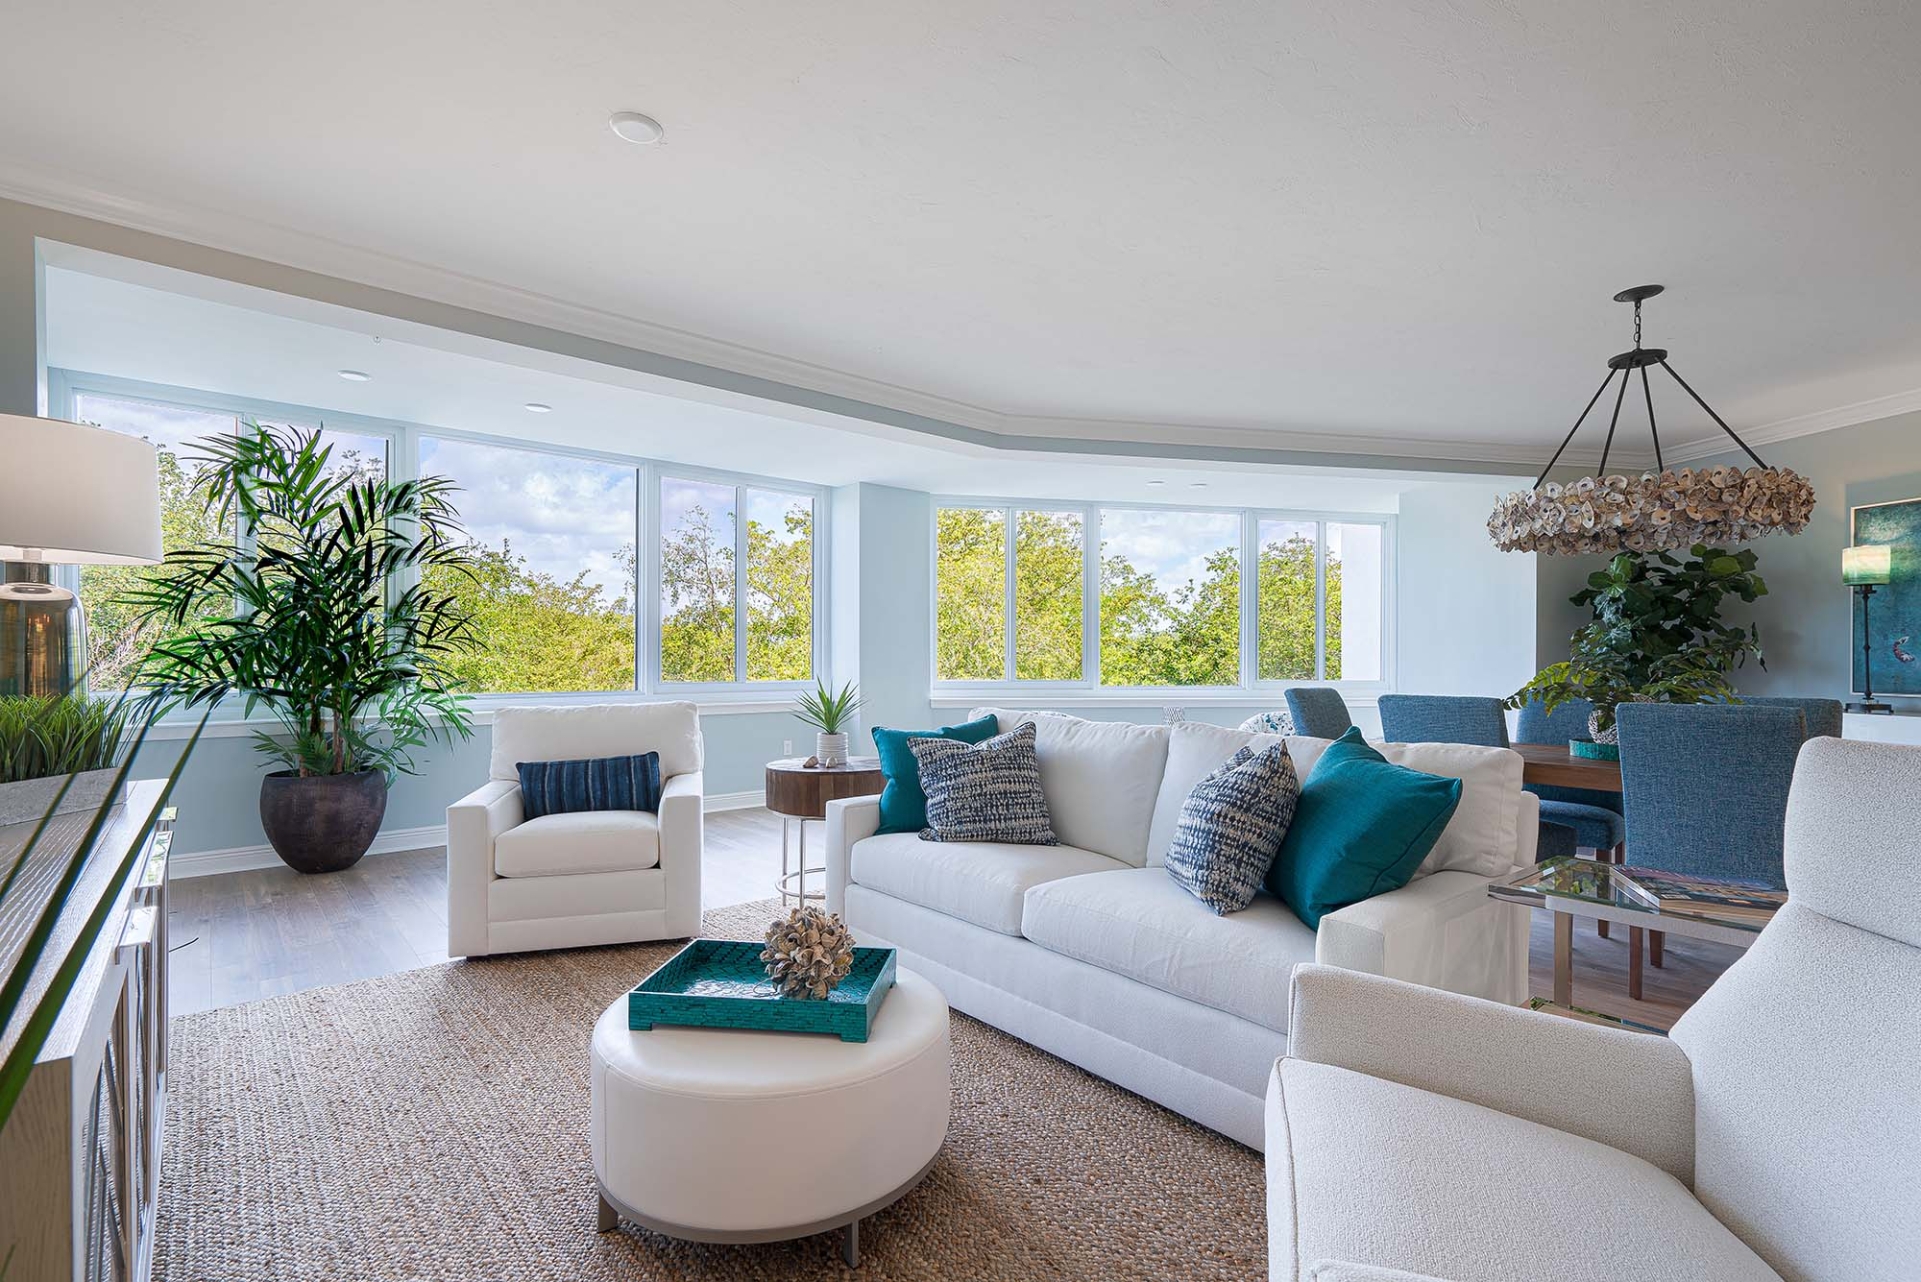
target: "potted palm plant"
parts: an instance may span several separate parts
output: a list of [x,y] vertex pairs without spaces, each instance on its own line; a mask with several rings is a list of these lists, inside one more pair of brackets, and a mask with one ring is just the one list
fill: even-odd
[[1589,727],[1591,741],[1574,741],[1569,748],[1579,755],[1615,757],[1615,711],[1620,703],[1639,701],[1694,703],[1737,700],[1731,674],[1751,657],[1765,668],[1758,629],[1723,623],[1718,612],[1729,595],[1750,603],[1767,593],[1753,550],[1728,551],[1695,544],[1686,562],[1665,552],[1650,556],[1624,551],[1588,578],[1588,586],[1570,599],[1572,604],[1592,607],[1594,619],[1572,635],[1569,660],[1547,666],[1505,702],[1516,709],[1539,697],[1549,711],[1572,699],[1588,700],[1593,706]]
[[248,716],[263,708],[279,723],[276,730],[255,732],[256,749],[280,767],[263,778],[259,811],[268,839],[285,862],[303,873],[337,871],[358,862],[378,832],[393,776],[414,771],[413,750],[472,734],[465,703],[444,661],[474,645],[472,618],[449,594],[431,588],[429,571],[472,572],[472,563],[445,477],[398,481],[333,464],[319,433],[248,422],[238,434],[203,439],[195,484],[231,539],[203,542],[168,554],[163,573],[129,596],[140,624],[164,635],[142,663],[140,681],[168,688],[175,703],[209,704],[231,694],[242,696]]
[[843,766],[848,758],[848,730],[861,703],[856,684],[850,681],[837,692],[830,690],[823,681],[817,681],[815,690],[803,692],[796,700],[795,717],[817,730],[816,760],[820,766]]

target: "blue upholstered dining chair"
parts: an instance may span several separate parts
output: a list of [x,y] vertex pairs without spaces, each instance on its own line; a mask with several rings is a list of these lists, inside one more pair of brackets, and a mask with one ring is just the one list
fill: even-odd
[[1502,700],[1493,697],[1386,694],[1380,696],[1378,705],[1384,740],[1396,743],[1455,743],[1494,747],[1510,746]]
[[1797,697],[1771,697],[1742,695],[1738,706],[1792,708],[1800,710],[1804,716],[1806,737],[1843,737],[1843,705],[1840,700],[1821,698]]
[[1354,725],[1339,691],[1326,687],[1295,687],[1285,690],[1285,699],[1297,734],[1308,737],[1332,739],[1338,738]]
[[1701,877],[1783,886],[1783,838],[1788,792],[1796,759],[1806,736],[1804,715],[1799,708],[1747,705],[1636,703],[1617,708],[1625,807],[1634,863]]
[[[1559,824],[1575,829],[1577,845],[1605,854],[1618,851],[1628,832],[1620,793],[1545,785],[1525,785],[1541,799],[1541,822]],[[1550,713],[1537,698],[1522,707],[1519,714],[1515,742],[1564,746],[1572,740],[1589,740],[1589,720],[1594,706],[1587,700],[1571,700],[1560,704]]]

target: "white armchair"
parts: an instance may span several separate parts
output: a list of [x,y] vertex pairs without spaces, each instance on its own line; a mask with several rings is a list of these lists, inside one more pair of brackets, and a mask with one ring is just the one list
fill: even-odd
[[[503,708],[494,714],[490,781],[447,809],[448,952],[455,957],[688,937],[698,933],[701,919],[702,802],[703,743],[695,704],[679,703]],[[555,814],[524,821],[517,763],[630,755],[651,751],[660,755],[663,792],[658,814],[630,811]]]
[[1266,1119],[1270,1277],[1276,1281],[1395,1278],[1394,1269],[1457,1282],[1556,1279],[1782,1279],[1859,1282],[1913,1278],[1921,1248],[1921,904],[1921,748],[1818,738],[1802,747],[1789,799],[1786,840],[1789,901],[1754,944],[1664,1038],[1604,1028],[1319,965],[1294,971],[1289,1048],[1270,1079]]

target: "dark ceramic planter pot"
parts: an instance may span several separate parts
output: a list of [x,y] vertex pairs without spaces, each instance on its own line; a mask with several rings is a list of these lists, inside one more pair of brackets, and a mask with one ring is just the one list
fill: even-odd
[[261,781],[260,816],[269,841],[284,862],[300,873],[313,874],[341,871],[354,865],[368,850],[379,830],[387,801],[386,779],[380,771],[301,777],[289,771],[272,772]]

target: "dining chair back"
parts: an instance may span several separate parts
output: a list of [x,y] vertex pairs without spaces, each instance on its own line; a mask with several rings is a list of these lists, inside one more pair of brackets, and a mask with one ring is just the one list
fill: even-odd
[[1839,700],[1823,698],[1742,695],[1738,706],[1794,708],[1804,713],[1806,737],[1843,737],[1843,704]]
[[1782,886],[1785,814],[1796,758],[1806,737],[1804,715],[1798,708],[1739,705],[1632,703],[1617,708],[1625,813],[1631,840],[1629,862],[1702,877]]
[[1331,739],[1340,738],[1354,723],[1339,691],[1326,687],[1295,687],[1285,690],[1285,699],[1297,734],[1308,737]]
[[1537,696],[1519,710],[1515,739],[1516,743],[1564,746],[1571,741],[1592,739],[1589,723],[1594,707],[1590,700],[1573,699],[1560,703],[1551,711],[1547,710],[1543,701]]
[[1384,739],[1395,743],[1451,743],[1504,748],[1510,745],[1502,699],[1495,697],[1383,694],[1378,703]]

